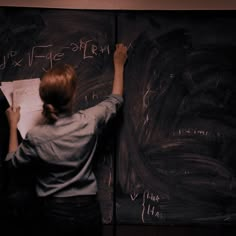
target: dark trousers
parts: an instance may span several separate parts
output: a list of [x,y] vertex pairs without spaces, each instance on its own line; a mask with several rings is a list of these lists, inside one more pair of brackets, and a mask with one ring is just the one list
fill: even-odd
[[40,206],[41,216],[39,220],[39,235],[50,235],[50,236],[54,235],[61,236],[65,235],[72,236],[76,235],[81,236],[86,235],[91,235],[102,236],[102,226],[101,213],[99,203],[95,196],[80,196],[78,197],[54,198],[44,198],[40,199]]

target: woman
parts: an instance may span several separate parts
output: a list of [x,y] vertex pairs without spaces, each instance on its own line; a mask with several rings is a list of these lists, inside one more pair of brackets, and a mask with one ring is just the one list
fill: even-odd
[[97,136],[98,132],[117,112],[123,101],[123,77],[124,67],[127,57],[127,48],[122,44],[117,44],[114,54],[114,78],[112,92],[106,99],[97,105],[88,109],[74,113],[72,111],[72,107],[75,96],[77,80],[75,70],[69,65],[58,66],[51,69],[42,77],[39,90],[40,96],[43,102],[43,114],[47,123],[35,127],[27,133],[26,137],[18,147],[17,126],[20,116],[20,108],[18,107],[15,112],[12,107],[8,108],[6,112],[10,128],[9,149],[6,160],[10,161],[14,167],[26,166],[28,164],[33,163],[37,165],[36,181],[36,192],[40,199],[41,205],[43,223],[41,227],[43,230],[42,235],[46,232],[59,235],[83,235],[88,234],[101,235],[101,214],[98,202],[96,197],[97,191],[97,184],[96,179],[92,170],[92,163],[97,143]]

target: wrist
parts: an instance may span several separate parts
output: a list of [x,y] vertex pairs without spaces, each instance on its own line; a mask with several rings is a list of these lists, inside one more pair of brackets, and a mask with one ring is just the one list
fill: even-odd
[[10,127],[10,131],[16,131],[17,129],[17,124],[11,124]]
[[115,68],[115,72],[114,70],[115,76],[119,76],[119,77],[123,76],[124,71],[123,68]]
[[114,64],[115,71],[116,70],[122,70],[123,72],[124,66],[123,64]]

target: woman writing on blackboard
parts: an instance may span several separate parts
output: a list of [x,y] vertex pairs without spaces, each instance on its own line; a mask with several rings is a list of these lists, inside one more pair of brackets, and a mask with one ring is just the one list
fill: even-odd
[[42,204],[42,218],[45,219],[43,226],[52,235],[89,235],[89,233],[96,235],[101,235],[101,214],[99,205],[96,197],[97,191],[97,183],[92,168],[92,162],[96,148],[98,131],[115,115],[122,104],[123,86],[123,75],[124,67],[127,57],[127,48],[122,44],[117,44],[113,57],[114,63],[114,76],[112,94],[96,106],[72,114],[73,101],[75,97],[76,85],[77,80],[75,70],[69,65],[56,66],[45,73],[41,80],[39,91],[43,104],[43,114],[47,122],[45,124],[37,126],[28,132],[25,138],[18,147],[17,132],[17,126],[20,116],[20,108],[17,108],[15,112],[12,107],[8,108],[6,112],[10,128],[9,149],[6,160],[12,163],[14,167],[26,166],[28,164],[35,163],[37,167],[36,186],[36,192]]

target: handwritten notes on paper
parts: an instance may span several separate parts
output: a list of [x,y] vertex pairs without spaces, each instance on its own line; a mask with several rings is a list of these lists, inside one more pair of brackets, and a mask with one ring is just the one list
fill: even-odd
[[28,111],[33,111],[42,110],[42,102],[39,95],[39,89],[40,79],[36,78],[36,79],[23,80],[19,81],[13,81],[13,95],[14,105],[16,106],[20,106],[21,108],[22,109]]
[[24,138],[29,129],[30,129],[39,123],[42,119],[42,102],[39,95],[39,90],[40,78],[33,78],[35,79],[19,80],[11,82],[2,82],[1,89],[7,100],[10,106],[16,107],[20,106],[21,110],[20,111],[20,119],[18,123],[18,128],[22,138]]

